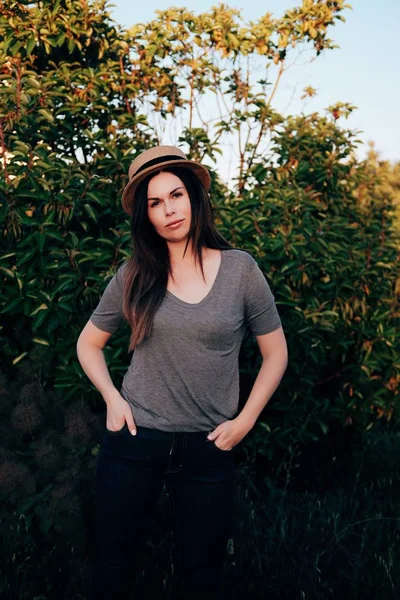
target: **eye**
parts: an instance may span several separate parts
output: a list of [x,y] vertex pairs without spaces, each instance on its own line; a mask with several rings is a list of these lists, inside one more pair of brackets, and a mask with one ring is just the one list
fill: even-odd
[[[175,192],[177,193],[173,194],[173,198],[179,197],[183,195],[182,194],[181,192]],[[153,202],[152,202],[150,206],[153,207],[157,205],[158,203],[159,205],[159,201],[158,200]]]

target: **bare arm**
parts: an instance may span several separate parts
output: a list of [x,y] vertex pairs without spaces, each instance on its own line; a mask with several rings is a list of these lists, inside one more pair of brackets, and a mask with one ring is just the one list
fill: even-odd
[[88,321],[85,327],[82,331],[78,339],[76,347],[78,359],[85,373],[102,395],[106,403],[108,398],[116,391],[116,389],[111,379],[105,359],[103,349],[112,334],[101,330],[94,325],[91,321]]
[[236,419],[250,428],[252,428],[260,414],[279,385],[288,364],[288,354],[286,340],[281,326],[277,329],[269,334],[255,336],[263,359],[262,364],[249,396],[242,410]]
[[130,431],[136,431],[136,427],[129,404],[122,397],[111,379],[105,359],[103,349],[112,334],[99,329],[89,320],[79,336],[76,346],[78,359],[83,370],[90,380],[102,395],[107,406],[107,428],[111,430],[116,430],[121,429],[126,419]]
[[207,436],[209,440],[218,440],[217,446],[223,450],[230,450],[240,442],[251,430],[261,412],[277,388],[287,367],[288,361],[288,354],[286,341],[282,326],[267,334],[255,336],[263,359],[261,367],[245,405],[237,417],[220,424]]

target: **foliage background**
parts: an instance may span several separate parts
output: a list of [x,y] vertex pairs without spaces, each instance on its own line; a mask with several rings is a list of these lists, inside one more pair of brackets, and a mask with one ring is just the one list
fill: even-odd
[[[29,597],[29,588],[57,598],[66,585],[70,594],[85,580],[85,557],[90,557],[94,467],[104,425],[104,402],[81,369],[76,354],[76,340],[110,278],[129,253],[129,223],[119,204],[129,165],[136,153],[161,141],[148,121],[149,110],[173,127],[174,119],[185,117],[186,125],[177,140],[189,157],[209,163],[212,174],[212,196],[218,228],[231,242],[255,255],[273,290],[289,347],[289,365],[281,384],[239,453],[241,490],[238,502],[241,525],[253,517],[263,529],[267,516],[260,492],[265,487],[272,498],[271,475],[275,474],[276,494],[287,491],[287,457],[306,456],[313,444],[349,461],[348,472],[362,474],[354,455],[364,452],[379,431],[397,441],[399,374],[399,165],[381,161],[372,146],[366,161],[356,159],[357,131],[347,130],[342,121],[357,107],[338,101],[324,112],[283,117],[272,106],[290,52],[303,44],[313,49],[316,57],[336,46],[327,33],[349,7],[343,1],[306,1],[276,19],[267,14],[251,25],[242,23],[237,11],[222,3],[199,15],[175,7],[162,12],[150,23],[125,31],[110,19],[105,1],[3,2],[0,17],[0,163],[0,213],[3,226],[0,251],[2,360],[3,368],[0,380],[1,438],[0,490],[3,502],[3,540],[14,531],[12,556],[5,561],[3,591],[11,597]],[[360,584],[375,593],[374,583],[362,574],[369,563],[350,544],[344,556],[356,552],[360,577],[350,584],[350,572],[338,556],[339,539],[335,528],[335,545],[321,568],[318,545],[310,544],[316,554],[293,577],[312,598],[323,597],[330,585],[335,594],[358,596]],[[241,563],[237,574],[245,590],[250,579],[254,598],[266,591],[284,594],[278,579],[290,561],[277,564],[274,578],[266,577],[267,562],[250,551],[254,564]],[[236,141],[241,161],[233,190],[224,185],[212,166],[222,138],[228,136]],[[131,358],[126,354],[128,331],[120,330],[104,350],[113,381],[119,385]],[[254,340],[246,336],[240,356],[242,407],[261,362]],[[394,573],[389,558],[398,546],[398,532],[380,524],[381,555],[387,577],[386,597],[393,589]],[[221,108],[219,116],[197,128],[193,120],[211,93]],[[238,548],[255,547],[266,552],[253,527],[238,531]],[[266,79],[252,82],[251,60],[265,60]],[[162,536],[160,569],[168,569],[168,536]],[[375,504],[365,505],[359,499],[349,507],[370,518]],[[254,516],[240,510],[240,498],[254,501]],[[329,500],[321,527],[332,533]],[[162,530],[168,522],[161,504],[158,523]],[[281,542],[272,520],[269,531],[281,550]],[[348,523],[346,499],[337,517]],[[385,518],[391,520],[396,508],[389,503]],[[44,557],[34,566],[27,553]],[[292,531],[301,531],[304,513]],[[62,563],[59,579],[50,575]],[[321,578],[311,575],[318,564]],[[332,583],[330,573],[343,575]],[[231,567],[236,566],[233,544]]]

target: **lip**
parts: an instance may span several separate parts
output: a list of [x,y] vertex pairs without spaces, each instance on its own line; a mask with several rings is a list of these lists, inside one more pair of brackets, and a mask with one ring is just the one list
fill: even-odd
[[177,220],[168,224],[166,227],[173,227],[178,226],[182,223],[184,219],[180,219],[182,220]]

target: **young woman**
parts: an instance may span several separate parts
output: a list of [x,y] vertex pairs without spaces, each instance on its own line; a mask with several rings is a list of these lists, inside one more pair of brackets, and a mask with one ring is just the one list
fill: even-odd
[[[109,283],[78,340],[77,351],[82,368],[103,396],[107,407],[106,427],[97,464],[95,534],[96,553],[91,590],[93,600],[127,598],[134,582],[133,576],[164,482],[170,499],[178,550],[178,597],[186,600],[223,598],[222,579],[225,551],[232,527],[235,484],[234,450],[253,427],[260,413],[278,386],[287,365],[287,349],[280,318],[270,288],[255,259],[245,251],[233,248],[216,230],[208,191],[211,183],[209,171],[199,163],[189,160],[180,149],[172,146],[156,146],[140,154],[130,165],[128,183],[122,195],[122,208],[131,218],[132,256],[118,270]],[[239,385],[238,354],[247,326],[255,336],[263,358],[261,368],[244,408],[238,413]],[[131,333],[129,350],[135,350],[119,391],[113,385],[103,355],[103,349],[111,335],[123,324],[129,324]]]

